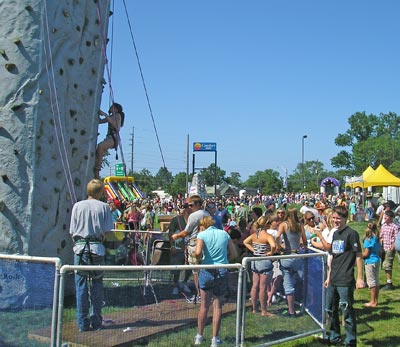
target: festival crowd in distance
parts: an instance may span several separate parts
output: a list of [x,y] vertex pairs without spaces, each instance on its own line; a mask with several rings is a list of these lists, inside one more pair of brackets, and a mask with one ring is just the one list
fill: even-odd
[[[343,314],[346,346],[356,346],[356,319],[354,307],[354,290],[369,286],[371,300],[363,305],[373,308],[378,305],[379,291],[396,289],[392,281],[393,261],[400,248],[398,219],[400,210],[392,201],[386,201],[381,194],[377,197],[346,194],[302,193],[283,193],[273,195],[235,196],[212,199],[193,195],[187,198],[179,197],[167,200],[158,198],[130,201],[111,200],[107,201],[115,228],[136,231],[154,230],[158,218],[164,215],[171,216],[168,228],[169,263],[174,265],[193,264],[221,265],[231,263],[240,263],[244,257],[263,257],[248,263],[247,297],[251,301],[252,313],[267,317],[275,315],[269,308],[275,303],[286,302],[286,309],[282,314],[291,318],[303,313],[301,306],[304,277],[303,269],[304,259],[300,257],[264,259],[269,256],[305,254],[310,247],[327,252],[326,265],[328,270],[325,279],[326,295],[325,300],[329,331],[328,344],[341,344],[339,310]],[[172,271],[173,283],[171,295],[184,295],[188,302],[193,304],[200,303],[198,318],[198,331],[195,337],[195,345],[200,345],[204,340],[203,332],[206,324],[208,310],[212,305],[213,315],[211,347],[222,344],[219,332],[223,299],[229,289],[227,277],[230,273],[225,268]],[[137,234],[128,232],[117,250],[115,261],[119,264],[131,265],[146,264],[137,247]],[[357,231],[351,228],[351,222],[367,222],[365,233],[361,240]],[[385,271],[386,283],[382,288],[379,281],[379,271]]]

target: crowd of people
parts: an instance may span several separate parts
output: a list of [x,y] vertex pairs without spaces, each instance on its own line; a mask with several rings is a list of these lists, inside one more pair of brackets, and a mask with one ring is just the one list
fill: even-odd
[[[174,215],[168,227],[171,264],[207,264],[222,265],[231,262],[240,263],[243,257],[263,257],[281,254],[287,255],[307,252],[307,248],[314,247],[327,252],[327,273],[324,285],[326,289],[326,311],[329,322],[329,344],[341,343],[339,312],[343,315],[346,346],[356,346],[356,320],[354,306],[354,289],[364,287],[364,268],[366,281],[370,291],[370,300],[365,307],[377,307],[380,287],[379,280],[380,263],[386,275],[386,285],[380,290],[393,290],[392,269],[396,252],[395,245],[399,227],[395,217],[400,212],[382,199],[377,201],[378,208],[369,200],[363,207],[359,197],[340,194],[329,196],[319,194],[281,194],[266,196],[261,195],[215,199],[203,199],[198,195],[161,202],[160,198],[130,202],[108,201],[110,215],[105,222],[93,231],[80,231],[76,210],[89,208],[76,204],[70,230],[75,243],[76,264],[88,264],[90,251],[94,248],[96,263],[102,263],[104,251],[93,246],[110,228],[108,218],[114,223],[123,223],[125,228],[132,230],[153,230],[158,214]],[[249,262],[248,292],[253,313],[268,317],[273,314],[267,309],[278,300],[286,300],[288,318],[300,314],[296,307],[304,259],[299,257],[276,260],[262,259]],[[172,295],[177,295],[181,292],[190,293],[194,287],[195,294],[189,300],[193,303],[200,303],[198,322],[198,332],[195,338],[195,345],[201,344],[204,340],[203,334],[208,310],[213,302],[213,314],[211,347],[223,343],[219,336],[222,307],[227,286],[226,278],[228,271],[224,269],[212,270],[172,271],[173,283]],[[80,306],[78,324],[81,331],[100,327],[101,309],[96,306],[97,298],[89,300],[95,307],[95,316],[88,318],[87,286],[85,279],[93,274],[76,274],[77,302]],[[368,224],[364,236],[361,241],[358,234],[351,226],[351,222],[358,220],[361,216]],[[98,200],[97,196],[88,185],[89,205],[96,205],[92,200]],[[137,264],[128,255],[123,264]],[[104,204],[97,208],[99,213],[103,213]],[[102,276],[98,276],[99,280],[92,283],[99,286]],[[291,207],[295,204],[301,205],[300,209]],[[187,281],[193,277],[193,285]]]

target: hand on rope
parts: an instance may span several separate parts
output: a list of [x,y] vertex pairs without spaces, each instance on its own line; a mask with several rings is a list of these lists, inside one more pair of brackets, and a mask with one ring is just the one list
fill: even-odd
[[[100,110],[99,111],[98,115],[99,113],[99,124],[103,124],[107,122],[108,113],[107,115],[104,111]],[[101,118],[100,116],[102,116],[105,118]]]
[[112,105],[110,109],[109,113],[107,113],[101,110],[99,110],[99,116],[103,116],[105,118],[99,118],[99,122],[100,124],[109,123],[113,129],[117,132],[120,130],[122,121],[122,114],[121,116],[122,111],[120,112]]

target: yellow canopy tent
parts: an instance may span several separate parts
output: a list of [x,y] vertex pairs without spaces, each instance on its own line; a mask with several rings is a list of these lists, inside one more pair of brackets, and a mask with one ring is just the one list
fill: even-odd
[[365,179],[363,187],[385,186],[392,186],[396,187],[400,186],[400,178],[397,177],[392,174],[381,164],[380,164],[378,168],[370,175]]
[[362,176],[351,177],[347,180],[346,181],[345,186],[348,187],[354,188],[358,187],[362,188],[367,187],[364,183],[367,181],[368,177],[369,177],[373,174],[375,170],[370,166],[368,166],[366,170],[365,169],[362,175]]

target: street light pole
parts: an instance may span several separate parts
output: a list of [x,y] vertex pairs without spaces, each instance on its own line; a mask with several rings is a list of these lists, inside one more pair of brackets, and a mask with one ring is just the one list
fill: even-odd
[[302,138],[302,168],[303,184],[303,190],[304,190],[306,186],[305,183],[305,178],[304,161],[304,141],[307,137],[307,135],[303,135]]

